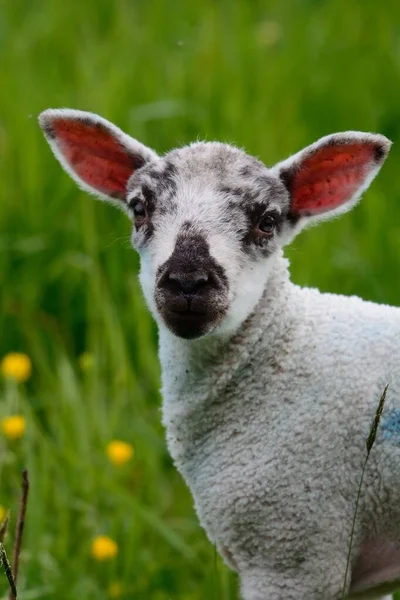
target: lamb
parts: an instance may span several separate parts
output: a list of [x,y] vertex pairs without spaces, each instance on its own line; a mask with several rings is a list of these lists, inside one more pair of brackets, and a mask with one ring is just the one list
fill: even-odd
[[351,528],[366,441],[382,390],[389,383],[385,408],[366,472],[355,529],[350,579],[346,591],[348,598],[382,598],[400,585],[400,309],[300,287],[291,282],[283,249],[304,227],[349,211],[380,169],[390,149],[390,141],[381,135],[351,131],[329,135],[271,168],[229,144],[199,142],[172,151],[161,157],[98,115],[69,109],[50,109],[40,114],[40,124],[56,158],[81,188],[123,208],[133,221],[132,243],[141,256],[140,280],[144,296],[159,328],[159,355],[162,367],[163,418],[170,453],[191,490],[200,522],[228,565],[238,573],[243,600],[338,600],[341,596]]

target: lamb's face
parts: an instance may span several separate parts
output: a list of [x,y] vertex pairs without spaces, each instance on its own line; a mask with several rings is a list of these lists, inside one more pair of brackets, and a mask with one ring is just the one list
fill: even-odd
[[265,286],[271,262],[281,244],[289,207],[289,194],[282,181],[257,160],[230,146],[217,143],[198,143],[169,153],[163,158],[145,165],[132,176],[128,184],[128,208],[134,222],[132,241],[142,257],[140,279],[145,296],[157,320],[165,324],[174,334],[184,338],[196,338],[215,331],[232,331],[247,317],[259,299]]
[[110,122],[92,113],[66,109],[50,110],[40,114],[40,123],[57,159],[82,188],[125,209],[134,221],[133,243],[141,255],[140,279],[148,304],[159,323],[167,326],[175,335],[185,338],[196,338],[215,332],[232,333],[250,314],[268,283],[268,275],[281,246],[286,243],[305,225],[350,210],[379,170],[389,151],[390,143],[384,136],[351,131],[327,136],[270,169],[236,148],[218,143],[199,143],[173,151],[161,158],[152,150],[126,134]]

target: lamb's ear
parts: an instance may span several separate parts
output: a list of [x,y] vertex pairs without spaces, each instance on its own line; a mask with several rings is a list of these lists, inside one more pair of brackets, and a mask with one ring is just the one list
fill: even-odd
[[348,131],[327,136],[274,167],[289,191],[291,204],[289,214],[290,219],[293,224],[301,222],[305,224],[309,221],[324,219],[346,211],[353,207],[362,193],[369,185],[381,167],[390,149],[391,143],[384,135]]
[[147,162],[156,160],[157,156],[155,152],[143,145],[111,123],[99,116],[92,113],[69,109],[48,109],[40,114],[39,123],[56,157],[64,168],[78,184],[83,189],[95,195],[104,200],[113,201],[123,205],[126,199],[126,187],[130,176]]

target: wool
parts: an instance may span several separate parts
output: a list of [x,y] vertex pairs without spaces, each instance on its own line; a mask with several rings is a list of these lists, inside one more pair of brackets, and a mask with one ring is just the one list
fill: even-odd
[[[172,337],[166,329],[160,330],[160,360],[163,367],[162,387],[164,420],[170,452],[193,494],[198,515],[208,535],[228,564],[240,574],[244,599],[254,600],[339,598],[346,564],[349,538],[368,433],[384,386],[390,383],[381,427],[367,466],[353,549],[354,560],[358,557],[361,541],[370,537],[394,542],[400,538],[400,491],[397,484],[400,476],[400,434],[396,437],[399,422],[393,420],[399,409],[398,341],[400,334],[400,309],[298,287],[289,281],[287,260],[278,256],[263,296],[255,310],[232,339],[221,341],[211,340],[200,349],[196,343]],[[399,562],[393,577],[400,577]]]

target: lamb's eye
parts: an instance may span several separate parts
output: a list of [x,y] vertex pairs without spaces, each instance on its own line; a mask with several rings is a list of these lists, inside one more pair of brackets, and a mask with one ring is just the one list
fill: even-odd
[[274,232],[276,226],[276,222],[274,218],[271,216],[265,216],[260,222],[258,226],[259,230],[265,234],[270,235]]
[[138,200],[134,202],[132,206],[132,210],[134,215],[134,221],[136,229],[140,227],[146,222],[147,216],[147,211],[142,201]]
[[142,202],[138,201],[134,203],[133,208],[133,214],[134,212],[135,219],[142,219],[146,217],[146,210]]

